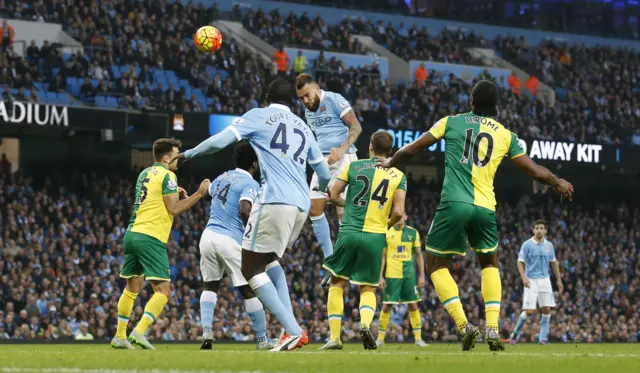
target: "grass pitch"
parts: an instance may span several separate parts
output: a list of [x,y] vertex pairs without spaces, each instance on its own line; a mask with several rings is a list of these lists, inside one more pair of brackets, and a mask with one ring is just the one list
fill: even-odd
[[436,344],[422,349],[409,344],[388,344],[375,351],[364,351],[360,344],[348,344],[343,351],[317,351],[321,345],[313,344],[292,352],[282,353],[271,353],[254,350],[254,345],[238,344],[216,344],[213,351],[200,351],[197,344],[156,344],[157,351],[131,351],[113,350],[106,344],[82,344],[56,345],[8,344],[0,345],[0,373],[164,373],[223,373],[240,372],[263,373],[346,372],[350,373],[487,372],[523,373],[528,372],[543,373],[596,372],[601,373],[640,372],[640,344],[579,344],[523,345],[509,346],[504,353],[490,353],[486,345],[478,344],[472,353],[462,353],[458,344]]

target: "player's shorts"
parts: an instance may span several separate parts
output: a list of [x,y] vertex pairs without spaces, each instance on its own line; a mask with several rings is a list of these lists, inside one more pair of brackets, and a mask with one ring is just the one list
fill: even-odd
[[205,229],[200,240],[199,247],[201,256],[200,263],[200,268],[202,276],[204,282],[217,281],[221,280],[225,272],[231,280],[234,287],[247,286],[247,282],[243,276],[241,270],[241,265],[242,249],[239,243],[230,237],[213,231],[209,229]]
[[[338,176],[344,169],[349,163],[358,159],[356,153],[348,153],[339,161],[329,165],[329,167],[331,174],[331,180],[329,184],[329,187],[334,183]],[[313,189],[318,189],[319,186],[318,175],[314,173],[311,180],[310,185],[310,195],[311,199],[326,199],[326,194]],[[341,195],[342,198],[345,198],[346,194],[346,189]],[[327,160],[329,156],[327,154],[324,159]]]
[[417,286],[417,282],[415,274],[412,276],[408,276],[404,278],[386,278],[384,283],[386,283],[383,294],[383,304],[393,304],[414,303],[421,300],[420,293]]
[[168,254],[166,245],[156,238],[140,233],[130,231],[126,231],[123,244],[124,252],[124,263],[121,269],[120,277],[128,279],[128,278],[145,276],[147,280],[151,280],[170,281],[170,267]]
[[261,253],[275,253],[281,258],[287,248],[292,246],[295,242],[307,218],[307,213],[296,206],[280,204],[266,204],[254,203],[252,209],[249,219],[246,226],[242,244],[242,249]]
[[472,250],[477,253],[488,254],[496,252],[498,248],[498,241],[496,217],[495,212],[486,208],[463,202],[442,202],[438,208],[432,222],[427,238],[426,251],[437,256],[448,257],[455,255],[466,255],[467,241]]
[[361,232],[339,232],[334,251],[325,261],[323,267],[337,277],[348,280],[353,284],[377,286],[379,282],[382,265],[383,253],[386,246],[386,235],[384,234]]
[[555,307],[556,305],[550,278],[545,278],[541,279],[529,279],[530,283],[530,288],[524,288],[523,299],[523,309],[528,310],[536,310],[537,306],[542,307]]

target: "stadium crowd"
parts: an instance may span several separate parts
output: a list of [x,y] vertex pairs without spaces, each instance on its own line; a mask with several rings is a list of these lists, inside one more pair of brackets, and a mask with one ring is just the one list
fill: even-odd
[[[116,307],[122,283],[118,276],[123,257],[122,241],[131,208],[134,174],[108,173],[36,173],[47,177],[37,178],[20,173],[10,174],[4,160],[0,185],[0,226],[3,233],[0,239],[0,339],[107,339],[113,336],[117,321]],[[499,204],[497,215],[500,229],[503,294],[501,321],[503,337],[507,337],[517,321],[522,294],[522,285],[516,270],[517,255],[520,244],[531,236],[531,224],[537,218],[545,215],[550,222],[549,237],[555,244],[562,269],[565,292],[557,295],[558,308],[552,319],[551,340],[561,342],[640,341],[640,209],[631,210],[626,204],[558,204],[556,197],[542,193]],[[201,288],[198,264],[198,240],[208,218],[208,207],[202,203],[175,220],[168,246],[171,261],[172,297],[165,311],[152,327],[150,334],[154,340],[196,340],[200,335],[198,301]],[[307,329],[312,340],[320,341],[327,338],[326,289],[320,288],[322,253],[308,225],[283,259],[296,316]],[[250,317],[244,312],[240,295],[224,280],[215,314],[214,329],[218,340],[246,341],[253,338]],[[422,294],[423,338],[428,341],[450,341],[456,339],[455,328],[439,301],[429,280]],[[438,202],[438,186],[424,180],[411,179],[409,186],[410,196],[407,206],[410,223],[425,236]],[[479,269],[471,255],[454,261],[452,273],[459,283],[462,299],[471,321],[483,319]],[[355,288],[345,293],[344,340],[359,339],[357,293]],[[413,338],[404,306],[395,306],[387,336],[389,341],[407,341]],[[130,326],[142,315],[142,306],[150,296],[150,287],[139,295]],[[538,321],[529,321],[524,330],[524,340],[533,341]],[[269,315],[269,335],[276,336],[280,329]],[[332,217],[332,232],[337,233],[337,221]]]

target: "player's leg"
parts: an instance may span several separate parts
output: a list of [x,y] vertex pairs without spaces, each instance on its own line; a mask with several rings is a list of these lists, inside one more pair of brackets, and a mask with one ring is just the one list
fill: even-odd
[[203,282],[203,290],[200,297],[200,306],[201,322],[203,330],[203,342],[200,348],[206,350],[212,349],[213,343],[213,330],[212,330],[214,310],[218,299],[217,294],[220,285],[220,281],[224,273],[224,269],[217,256],[217,246],[222,245],[221,239],[223,236],[205,228],[199,243],[199,248],[201,256],[200,263],[200,269]]
[[286,276],[283,269],[278,260],[275,260],[266,266],[266,272],[276,288],[281,301],[290,312],[293,312],[291,303],[289,290],[287,282]]
[[550,327],[551,309],[550,307],[542,307],[541,310],[542,315],[541,317],[539,337],[539,344],[547,344],[548,342],[549,331]]
[[124,262],[120,273],[120,277],[127,279],[127,284],[119,299],[117,308],[118,314],[117,332],[111,342],[112,347],[118,349],[134,349],[127,337],[127,329],[132,311],[137,297],[144,284],[144,278],[142,266],[138,260],[137,253],[138,245],[132,232],[126,232],[124,239],[123,247],[124,249]]
[[359,308],[361,321],[360,334],[363,341],[364,348],[368,350],[377,348],[375,340],[370,329],[377,306],[375,293],[379,283],[382,266],[383,253],[386,246],[386,234],[365,233],[353,233],[355,239],[354,245],[356,260],[351,273],[351,283],[360,285],[360,301]]
[[310,184],[311,192],[311,205],[309,215],[314,233],[322,250],[325,259],[329,257],[333,252],[333,245],[331,239],[330,227],[327,219],[325,213],[327,202],[325,194],[315,190],[318,186],[318,176],[314,173]]
[[267,328],[266,323],[266,314],[263,305],[248,285],[239,286],[238,288],[244,299],[245,310],[249,315],[252,321],[254,330],[256,335],[256,349],[261,350],[270,349],[276,346],[268,340],[266,333]]
[[523,309],[519,316],[518,321],[510,337],[510,344],[516,344],[521,334],[522,329],[529,317],[535,314],[537,305],[538,294],[537,293],[537,287],[532,283],[529,288],[525,287],[523,293]]
[[422,328],[421,317],[418,305],[418,302],[413,302],[408,304],[409,315],[410,317],[410,322],[414,336],[415,345],[421,347],[426,347],[427,345],[422,338],[421,329]]
[[[349,285],[346,279],[334,276],[332,276],[328,293],[327,310],[330,332],[330,337],[328,342],[324,346],[319,349],[324,350],[341,350],[343,347],[341,340],[341,332],[342,320],[344,309],[344,288]],[[339,248],[338,244],[335,248]],[[337,251],[338,255],[341,251]]]
[[486,331],[485,339],[489,345],[491,351],[500,351],[504,350],[504,345],[499,334],[499,320],[502,291],[500,275],[498,268],[498,243],[497,228],[495,212],[482,207],[473,206],[473,217],[467,226],[467,230],[469,243],[472,249],[476,253],[482,269],[482,279],[481,290],[485,305]]
[[149,327],[159,316],[166,305],[171,294],[170,277],[170,268],[166,245],[160,241],[152,237],[139,234],[138,238],[142,244],[143,249],[139,251],[138,257],[142,266],[146,278],[151,284],[154,290],[154,294],[145,306],[144,313],[141,319],[136,327],[129,337],[130,342],[138,345],[144,349],[155,349],[149,342],[145,335]]
[[556,305],[550,278],[537,280],[539,293],[538,296],[538,302],[540,306],[542,315],[541,318],[539,338],[539,344],[547,344],[549,335],[551,314],[551,309],[555,307]]
[[383,345],[386,335],[386,331],[388,327],[390,319],[390,315],[393,308],[393,304],[386,302],[387,296],[387,287],[385,287],[383,295],[383,300],[384,298],[382,309],[380,314],[378,328],[379,332],[378,333],[378,337],[376,343],[379,346]]
[[427,347],[426,343],[422,340],[421,329],[422,328],[421,319],[418,302],[422,300],[417,286],[416,271],[412,261],[403,263],[403,277],[401,280],[401,287],[400,302],[408,305],[410,322],[414,336],[415,345],[422,347]]

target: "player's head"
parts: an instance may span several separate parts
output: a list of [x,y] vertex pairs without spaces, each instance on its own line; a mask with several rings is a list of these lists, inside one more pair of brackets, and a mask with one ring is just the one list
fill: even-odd
[[319,86],[313,77],[309,74],[304,73],[297,76],[296,81],[296,91],[298,98],[302,100],[303,104],[311,111],[317,111],[320,103],[321,91]]
[[284,105],[290,107],[292,103],[293,95],[293,89],[291,84],[289,81],[279,78],[272,81],[268,87],[266,98],[266,101],[270,104],[279,104]]
[[498,101],[498,90],[495,84],[486,80],[481,80],[473,87],[470,100],[471,109],[473,113],[477,115],[493,117],[498,115],[498,111],[497,107]]
[[398,229],[402,229],[406,226],[406,222],[408,217],[405,213],[402,218],[396,223],[395,228]]
[[547,232],[547,222],[544,220],[540,219],[535,221],[534,226],[533,232],[536,239],[540,240],[546,236]]
[[394,140],[391,134],[385,130],[379,130],[371,136],[369,150],[370,156],[372,157],[387,158],[392,149]]
[[155,161],[166,165],[170,170],[175,171],[177,168],[177,159],[172,162],[170,161],[173,159],[179,154],[179,149],[182,145],[181,141],[173,139],[162,138],[155,141],[153,145],[153,154]]
[[237,167],[247,171],[253,175],[259,170],[259,166],[257,156],[255,152],[251,146],[248,142],[243,141],[238,144],[235,149],[235,156]]

